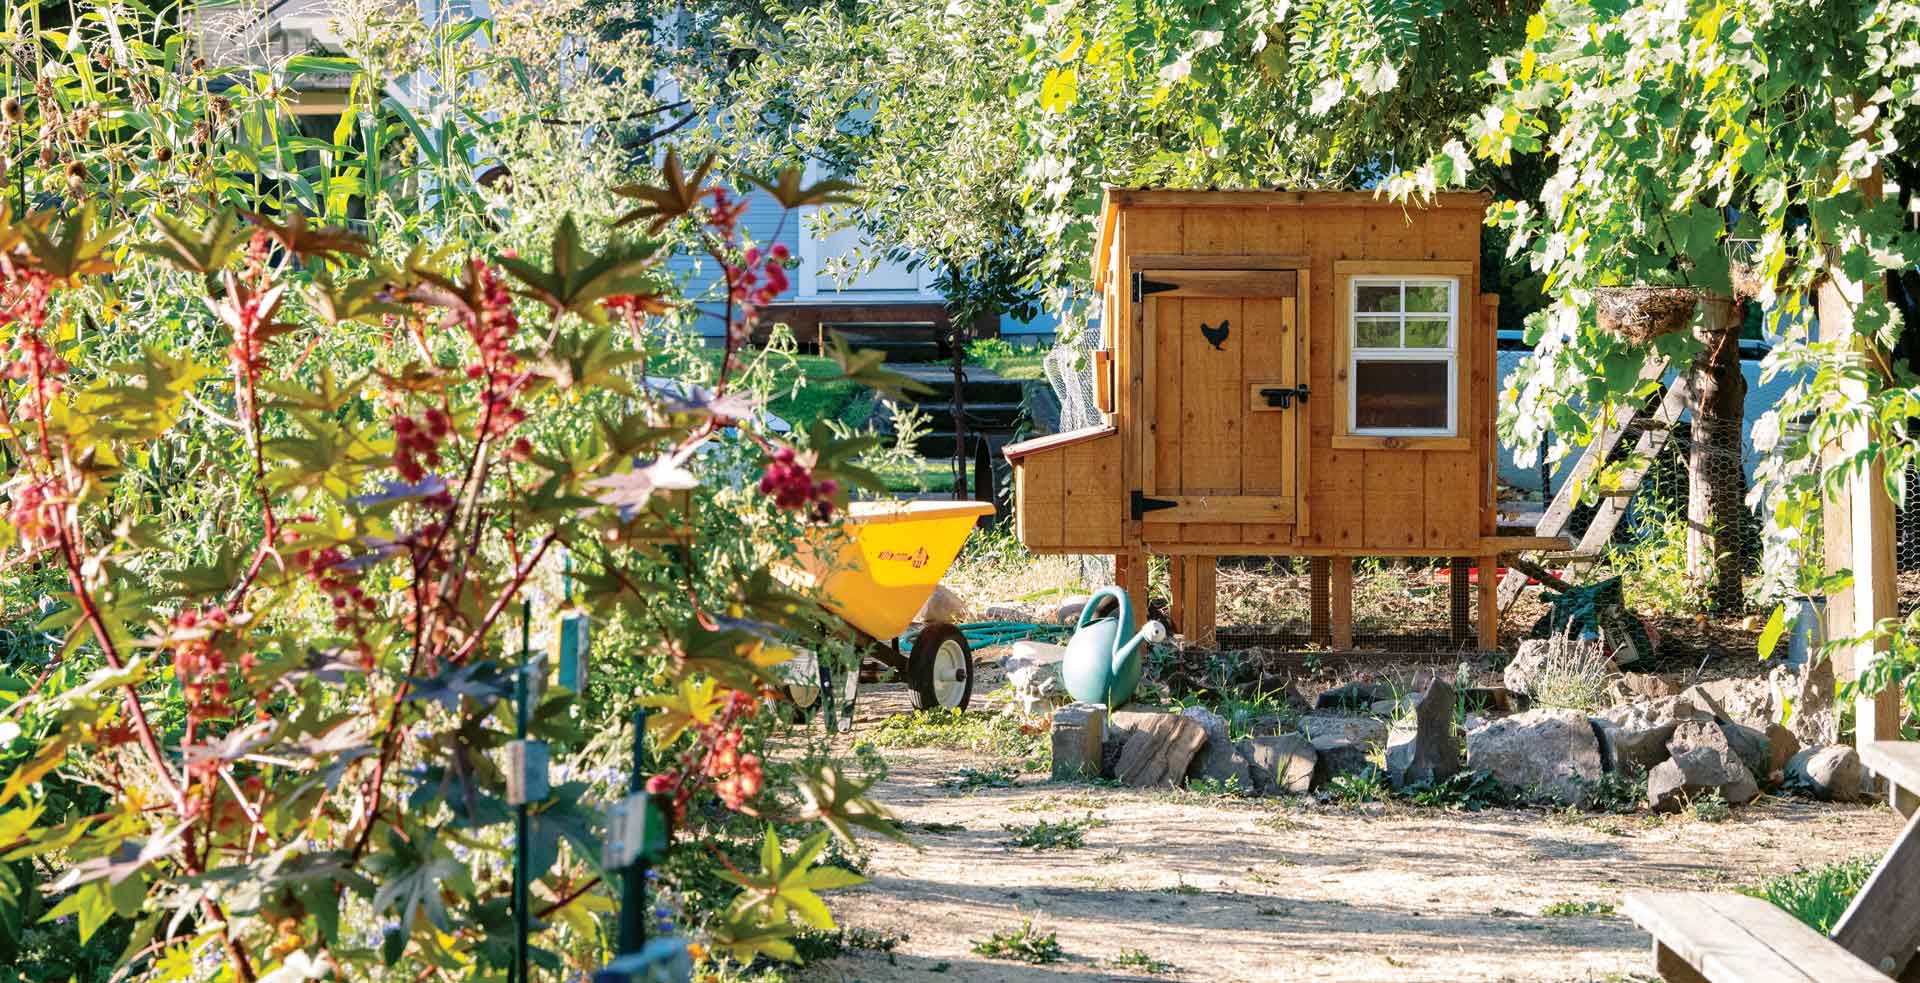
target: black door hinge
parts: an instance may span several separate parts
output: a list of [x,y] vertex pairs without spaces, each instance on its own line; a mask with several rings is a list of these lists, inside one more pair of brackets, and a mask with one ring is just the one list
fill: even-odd
[[1177,501],[1163,499],[1149,498],[1144,495],[1142,491],[1134,490],[1131,494],[1131,519],[1140,520],[1146,512],[1172,508],[1178,505]]
[[1178,289],[1179,284],[1147,280],[1142,271],[1135,271],[1132,276],[1132,302],[1140,303],[1146,295]]
[[1310,392],[1308,385],[1303,383],[1295,387],[1270,387],[1262,388],[1258,391],[1267,401],[1267,406],[1283,409],[1290,408],[1296,396],[1301,403],[1307,402]]

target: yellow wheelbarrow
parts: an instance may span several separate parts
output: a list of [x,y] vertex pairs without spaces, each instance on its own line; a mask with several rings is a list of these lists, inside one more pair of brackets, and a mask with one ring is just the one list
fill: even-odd
[[[791,569],[793,586],[817,590],[826,608],[847,624],[864,656],[898,672],[908,683],[916,709],[964,708],[971,698],[974,678],[973,653],[964,633],[951,624],[927,624],[911,636],[903,653],[902,638],[959,553],[979,518],[995,511],[990,503],[967,501],[890,501],[852,503],[841,529],[824,529],[803,543]],[[843,689],[845,726],[849,727],[858,671],[847,674]],[[795,701],[807,706],[817,694],[795,687]],[[821,690],[836,692],[829,673],[820,671]]]

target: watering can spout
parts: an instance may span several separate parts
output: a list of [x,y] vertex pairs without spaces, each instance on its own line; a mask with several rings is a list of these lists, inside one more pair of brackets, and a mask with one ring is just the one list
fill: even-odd
[[1134,611],[1126,592],[1110,585],[1093,594],[1084,607],[1062,663],[1063,683],[1076,700],[1117,708],[1132,698],[1142,673],[1144,646],[1161,642],[1167,638],[1163,625],[1149,621],[1140,631],[1127,635],[1133,626]]

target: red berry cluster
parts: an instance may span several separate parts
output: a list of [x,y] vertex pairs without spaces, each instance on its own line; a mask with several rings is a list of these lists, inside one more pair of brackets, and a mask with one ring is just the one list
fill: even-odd
[[825,522],[833,513],[833,499],[839,490],[837,482],[832,479],[814,480],[809,461],[803,460],[789,446],[776,449],[758,487],[763,495],[771,495],[779,508],[790,510],[810,509],[814,520]]
[[788,289],[789,283],[785,265],[790,256],[789,250],[782,244],[775,244],[764,255],[758,247],[749,247],[743,255],[741,264],[722,263],[730,294],[735,306],[730,331],[743,337],[756,312],[772,302]]
[[731,240],[735,234],[739,220],[745,212],[748,203],[745,197],[734,197],[724,187],[716,186],[709,189],[706,194],[711,203],[707,212],[706,224],[720,235],[722,239]]
[[28,480],[14,488],[7,517],[22,542],[29,550],[52,544],[58,539],[64,497],[59,486],[51,479]]
[[[336,631],[352,632],[357,640],[364,632],[364,619],[372,615],[376,607],[375,601],[356,581],[344,563],[349,557],[339,545],[324,548],[300,550],[293,554],[293,562],[326,597],[334,613],[332,625]],[[281,542],[289,544],[297,540],[297,534],[290,529],[280,531]],[[366,668],[371,668],[371,650],[361,644],[360,655]],[[296,521],[306,523],[317,521],[313,514],[299,516]]]
[[467,368],[469,377],[483,382],[482,405],[486,431],[481,437],[497,437],[505,434],[525,418],[524,411],[514,408],[512,402],[529,378],[529,374],[518,370],[518,359],[508,348],[520,328],[512,306],[510,292],[497,272],[476,258],[471,264],[471,275],[480,288],[481,300],[476,310],[463,319],[479,354],[478,360]]
[[393,465],[402,480],[412,483],[422,481],[428,472],[440,464],[440,446],[451,434],[451,419],[445,411],[437,407],[430,407],[417,418],[396,412],[389,420],[395,436]]
[[[223,607],[211,606],[198,611],[183,609],[171,618],[169,635],[175,673],[186,698],[190,728],[207,720],[230,716],[231,682],[225,657],[217,643],[218,633],[230,626],[230,617]],[[243,668],[249,668],[252,660],[250,652],[243,656]]]
[[683,753],[680,767],[651,775],[645,787],[649,795],[671,795],[675,823],[683,821],[694,790],[687,776],[698,775],[714,782],[716,792],[729,809],[739,810],[764,788],[764,775],[761,758],[756,754],[742,751],[743,733],[738,722],[756,713],[758,702],[752,693],[736,690],[711,722],[698,727],[699,739]]
[[69,372],[70,366],[38,333],[45,323],[54,279],[43,271],[11,269],[9,281],[0,290],[0,318],[6,323],[17,323],[25,328],[4,348],[4,365],[0,372],[6,379],[29,382],[29,390],[22,398],[20,408],[24,419],[40,419],[65,386],[58,378]]
[[240,301],[233,335],[234,341],[227,354],[237,375],[256,382],[265,366],[264,353],[266,312],[262,292],[266,282],[269,240],[265,230],[255,232],[250,240],[238,294]]

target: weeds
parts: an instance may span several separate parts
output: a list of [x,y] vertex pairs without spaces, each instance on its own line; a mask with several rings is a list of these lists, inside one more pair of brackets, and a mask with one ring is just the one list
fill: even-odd
[[1596,811],[1619,814],[1637,812],[1647,800],[1647,771],[1627,765],[1628,770],[1607,773],[1589,788],[1589,806]]
[[1037,965],[1058,962],[1064,957],[1064,952],[1057,940],[1057,934],[1053,932],[1041,933],[1029,918],[1023,921],[1019,928],[997,930],[984,940],[976,941],[971,948],[972,953],[988,958],[1023,962]]
[[1727,800],[1715,791],[1710,791],[1702,795],[1689,799],[1682,814],[1691,821],[1710,823],[1718,823],[1726,821],[1731,815],[1731,809]]
[[1740,893],[1767,900],[1822,934],[1829,934],[1856,894],[1875,869],[1877,857],[1863,856],[1812,868],[1800,867],[1790,873],[1770,878],[1757,885],[1735,888]]
[[968,767],[963,767],[953,776],[940,780],[939,785],[943,789],[970,791],[986,788],[1012,788],[1017,782],[1017,773],[1003,765],[987,770],[981,770]]
[[1252,795],[1254,790],[1240,784],[1237,778],[1231,776],[1222,780],[1209,777],[1193,778],[1188,781],[1187,789],[1189,793],[1204,796],[1229,796],[1240,797]]
[[1335,776],[1319,793],[1322,800],[1351,808],[1367,803],[1388,801],[1392,796],[1392,791],[1382,772],[1376,768],[1369,767],[1359,772]]
[[1031,733],[1013,718],[1001,714],[953,709],[933,709],[889,716],[870,732],[869,738],[874,745],[886,748],[936,748],[971,751],[1018,759],[1023,770],[1046,768],[1050,762],[1051,748],[1046,733]]
[[1159,893],[1186,896],[1197,895],[1203,893],[1202,889],[1196,886],[1187,884],[1182,877],[1178,877],[1175,885],[1166,886],[1159,889]]
[[1417,806],[1475,811],[1508,804],[1510,797],[1487,772],[1475,770],[1465,770],[1439,781],[1428,780],[1408,784],[1402,793],[1409,802]]
[[892,953],[902,941],[909,939],[904,933],[874,930],[856,927],[844,927],[831,931],[808,929],[794,937],[794,949],[804,962],[824,960],[848,951],[860,950]]
[[1550,903],[1543,907],[1540,913],[1543,917],[1603,917],[1613,915],[1617,908],[1612,902],[1595,900],[1583,901],[1561,900]]
[[1044,820],[1031,824],[1010,824],[1002,827],[1013,836],[1008,842],[1011,848],[1037,851],[1078,849],[1084,847],[1086,831],[1105,823],[1089,815],[1082,819],[1053,822]]
[[1113,968],[1137,972],[1149,975],[1165,975],[1177,972],[1177,968],[1172,964],[1155,958],[1141,949],[1123,949],[1109,963]]

